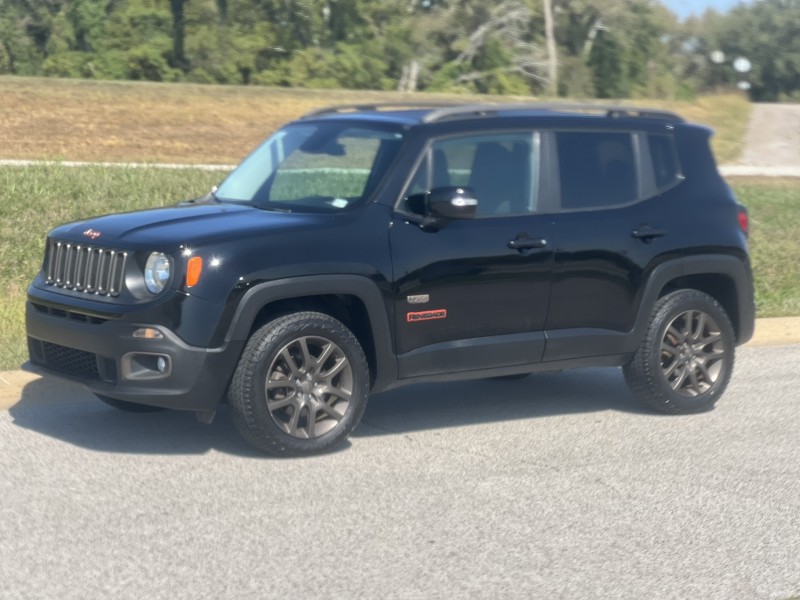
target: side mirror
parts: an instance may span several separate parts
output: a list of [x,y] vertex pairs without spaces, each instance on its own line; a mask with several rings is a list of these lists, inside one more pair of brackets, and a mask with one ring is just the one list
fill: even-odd
[[475,217],[478,202],[473,189],[468,187],[449,186],[436,188],[429,193],[427,198],[426,215],[437,219],[470,219]]

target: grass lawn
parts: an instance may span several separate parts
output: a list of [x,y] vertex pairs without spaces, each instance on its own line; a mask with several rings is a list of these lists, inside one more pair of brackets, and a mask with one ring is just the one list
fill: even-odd
[[788,316],[800,316],[800,179],[751,179],[742,178],[732,180],[731,184],[739,200],[749,208],[751,228],[751,258],[756,281],[756,300],[758,316],[765,317]]
[[[26,288],[40,267],[46,231],[57,224],[95,215],[170,204],[182,199],[202,195],[223,177],[223,173],[194,170],[132,169],[90,167],[74,168],[44,166],[40,167],[0,167],[0,278],[6,291],[0,299],[0,370],[16,369],[26,358],[23,316]],[[800,180],[741,179],[733,182],[734,191],[750,210],[752,232],[751,245],[757,288],[758,316],[800,315]]]

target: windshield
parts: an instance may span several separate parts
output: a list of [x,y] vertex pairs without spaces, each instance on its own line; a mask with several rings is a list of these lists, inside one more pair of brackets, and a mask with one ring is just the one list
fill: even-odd
[[325,122],[290,125],[276,132],[240,164],[217,189],[216,196],[219,201],[251,203],[260,208],[283,210],[343,210],[370,196],[396,154],[402,141],[402,133],[343,122]]

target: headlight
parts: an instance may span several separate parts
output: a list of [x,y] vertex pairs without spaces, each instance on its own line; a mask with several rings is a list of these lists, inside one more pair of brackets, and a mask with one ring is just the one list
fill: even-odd
[[145,265],[144,274],[145,284],[147,288],[151,293],[156,294],[160,292],[165,288],[169,281],[171,273],[170,261],[166,255],[160,252],[153,252],[148,257]]

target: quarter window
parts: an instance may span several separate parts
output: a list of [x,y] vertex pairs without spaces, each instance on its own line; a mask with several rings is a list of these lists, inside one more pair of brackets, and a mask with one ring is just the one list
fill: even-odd
[[679,179],[680,172],[673,143],[671,137],[664,135],[648,135],[648,143],[652,160],[655,180],[657,189],[662,189],[668,187],[674,183]]
[[632,137],[629,133],[601,132],[558,132],[556,136],[560,174],[561,204],[563,209],[599,208],[633,202],[638,196],[638,179]]

